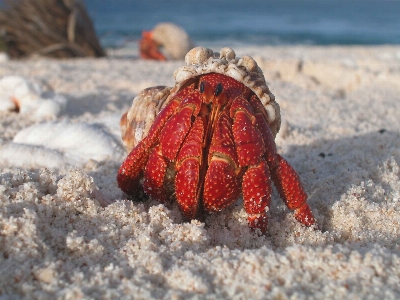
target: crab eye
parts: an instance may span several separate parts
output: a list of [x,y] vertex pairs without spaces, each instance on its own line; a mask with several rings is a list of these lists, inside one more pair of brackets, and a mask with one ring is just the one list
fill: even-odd
[[200,84],[200,88],[199,89],[200,93],[204,93],[204,87],[205,89],[204,85],[205,87],[204,82],[203,80]]
[[214,95],[216,96],[220,95],[223,89],[223,87],[221,83],[218,83],[215,90]]

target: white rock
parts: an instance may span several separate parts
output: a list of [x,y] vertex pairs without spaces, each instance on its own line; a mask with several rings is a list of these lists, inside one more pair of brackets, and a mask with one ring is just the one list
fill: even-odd
[[66,122],[47,122],[40,124],[36,124],[22,130],[14,137],[13,142],[5,145],[0,148],[0,164],[20,167],[24,166],[37,167],[46,167],[52,169],[67,166],[81,167],[91,160],[102,161],[114,158],[122,158],[124,152],[121,144],[109,133],[102,127],[85,123],[78,123],[74,124]]
[[9,96],[6,96],[2,93],[0,93],[0,111],[11,111],[16,110],[16,105]]
[[41,89],[40,86],[20,76],[4,76],[0,81],[0,110],[5,111],[18,111],[22,114],[24,114],[35,120],[53,120],[64,110],[67,102],[66,98],[60,95],[53,93],[44,94]]
[[40,146],[25,144],[14,143],[10,143],[0,147],[0,165],[17,167],[45,167],[49,169],[58,169],[67,164],[66,163],[64,155],[59,151],[50,149]]

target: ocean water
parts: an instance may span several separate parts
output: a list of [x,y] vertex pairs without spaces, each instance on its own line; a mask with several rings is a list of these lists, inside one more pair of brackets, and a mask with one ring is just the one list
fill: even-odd
[[389,1],[381,0],[146,0],[142,1],[132,0],[86,0],[85,4],[93,21],[98,35],[103,46],[108,47],[134,47],[141,35],[141,31],[150,29],[160,22],[173,22],[183,27],[197,44],[214,45],[273,45],[280,44],[349,45],[400,44],[400,0]]

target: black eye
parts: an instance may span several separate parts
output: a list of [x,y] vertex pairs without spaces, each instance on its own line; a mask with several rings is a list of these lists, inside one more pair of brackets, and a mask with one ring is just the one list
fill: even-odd
[[199,88],[200,93],[204,93],[204,82],[203,80],[200,84],[200,90]]
[[221,83],[218,83],[215,90],[214,95],[216,96],[220,95],[223,89],[223,87]]

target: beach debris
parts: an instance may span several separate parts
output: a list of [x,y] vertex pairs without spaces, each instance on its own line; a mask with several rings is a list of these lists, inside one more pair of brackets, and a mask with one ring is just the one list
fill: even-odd
[[102,48],[96,35],[94,27],[82,0],[3,0],[4,4],[0,11],[0,27],[1,37],[4,42],[7,53],[12,58],[30,57],[35,55],[55,57],[59,58],[76,57],[100,57],[105,56],[105,52]]
[[[266,84],[263,74],[254,59],[248,56],[237,57],[231,48],[222,48],[219,53],[215,53],[210,49],[198,47],[188,52],[185,58],[186,65],[177,69],[174,74],[176,85],[168,91],[157,87],[143,91],[135,100],[131,108],[122,118],[122,136],[127,148],[134,147],[120,167],[117,177],[119,187],[126,193],[134,196],[142,187],[147,195],[162,202],[175,199],[187,220],[202,218],[203,212],[217,212],[234,203],[242,193],[249,226],[266,234],[273,181],[288,208],[294,210],[295,218],[307,227],[316,223],[307,201],[307,196],[303,188],[298,175],[285,159],[277,153],[274,139],[280,127],[280,115],[279,106]],[[156,107],[157,111],[141,110],[136,107]],[[154,123],[150,128],[148,123],[142,125],[142,120],[148,118]],[[139,136],[145,137],[139,142],[135,139],[137,131]],[[153,93],[154,98],[149,97]]]
[[140,54],[143,59],[166,60],[183,60],[187,52],[194,47],[194,43],[183,28],[175,24],[166,22],[157,24],[151,31],[142,31],[142,38],[139,43]]
[[54,120],[65,109],[67,100],[64,96],[51,92],[43,92],[39,85],[29,80],[19,76],[6,76],[0,79],[0,111],[15,111],[25,115],[34,120]]
[[51,169],[58,169],[64,167],[81,167],[92,160],[100,162],[115,157],[123,157],[123,146],[102,126],[85,123],[72,123],[64,121],[62,122],[47,122],[33,125],[24,129],[17,133],[12,142],[0,146],[0,164],[18,167],[32,167],[30,168],[45,167]]

